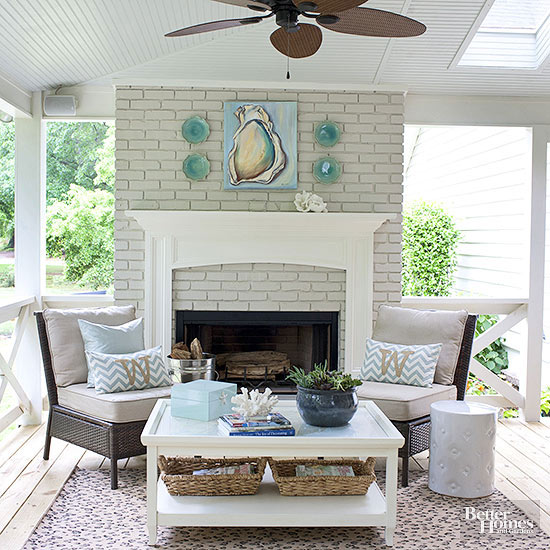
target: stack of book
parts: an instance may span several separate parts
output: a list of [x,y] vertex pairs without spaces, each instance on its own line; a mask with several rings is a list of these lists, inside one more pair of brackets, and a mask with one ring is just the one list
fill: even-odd
[[273,413],[264,418],[254,418],[246,419],[242,416],[238,414],[229,414],[221,416],[218,421],[220,427],[223,433],[230,436],[295,436],[295,431],[290,421],[280,413]]

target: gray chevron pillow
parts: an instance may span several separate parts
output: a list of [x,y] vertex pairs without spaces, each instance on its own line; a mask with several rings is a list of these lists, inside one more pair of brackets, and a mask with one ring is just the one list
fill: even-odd
[[168,386],[172,384],[169,372],[162,359],[161,345],[154,348],[133,353],[121,354],[106,354],[97,352],[87,351],[86,354],[89,366],[92,371],[97,393],[113,393],[157,387]]
[[402,345],[375,341],[368,338],[364,363],[361,370],[361,378],[366,381],[382,382],[427,387],[431,387],[433,382],[437,363],[443,344],[411,345]]

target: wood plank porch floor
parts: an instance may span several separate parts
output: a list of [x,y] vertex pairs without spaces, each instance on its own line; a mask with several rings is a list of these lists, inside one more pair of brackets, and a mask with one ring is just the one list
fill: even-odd
[[[109,461],[98,455],[58,440],[53,439],[49,462],[42,459],[45,425],[19,428],[0,444],[0,549],[19,550],[50,506],[76,466],[89,469],[109,468]],[[496,480],[497,488],[534,518],[540,518],[540,526],[550,535],[550,422],[546,420],[536,423],[525,423],[518,420],[507,419],[499,422],[497,437],[497,461]],[[118,461],[120,468],[145,468],[145,456]],[[410,466],[415,469],[428,469],[428,452],[416,456]]]

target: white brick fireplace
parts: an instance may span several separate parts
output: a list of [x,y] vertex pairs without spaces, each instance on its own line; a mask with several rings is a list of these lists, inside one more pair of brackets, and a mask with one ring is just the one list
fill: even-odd
[[[115,300],[119,304],[133,304],[148,322],[150,343],[168,345],[173,311],[330,311],[339,313],[340,332],[339,367],[362,361],[362,341],[358,349],[351,338],[363,339],[380,304],[401,302],[401,228],[403,152],[403,94],[386,91],[329,91],[197,88],[134,86],[116,88]],[[237,100],[256,101],[296,101],[298,112],[298,190],[223,190],[224,135],[223,130],[224,102]],[[328,153],[344,165],[341,180],[329,186],[315,181],[312,171],[314,161]],[[182,122],[195,114],[204,117],[210,125],[210,136],[203,144],[189,145],[181,135]],[[329,215],[296,214],[293,197],[302,190],[318,193],[328,204]],[[200,152],[208,157],[212,169],[206,180],[188,181],[182,170],[182,161],[192,152]],[[315,124],[327,120],[335,121],[342,129],[341,141],[328,151],[314,140]],[[354,357],[348,352],[354,344]]]
[[350,371],[361,364],[365,338],[369,334],[372,323],[374,284],[374,232],[385,222],[394,218],[394,214],[345,213],[317,214],[253,212],[147,211],[126,211],[127,216],[135,219],[145,232],[145,296],[146,340],[149,345],[163,344],[165,354],[169,352],[172,340],[173,298],[172,286],[173,270],[228,264],[293,264],[345,270],[345,370]]

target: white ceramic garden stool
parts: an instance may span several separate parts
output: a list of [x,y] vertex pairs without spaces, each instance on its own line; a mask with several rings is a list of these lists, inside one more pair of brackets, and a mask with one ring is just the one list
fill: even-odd
[[489,405],[448,400],[435,402],[431,406],[431,429],[429,467],[429,488],[435,492],[445,495],[466,498],[475,498],[490,495],[494,490],[494,480],[495,444],[498,409]]

